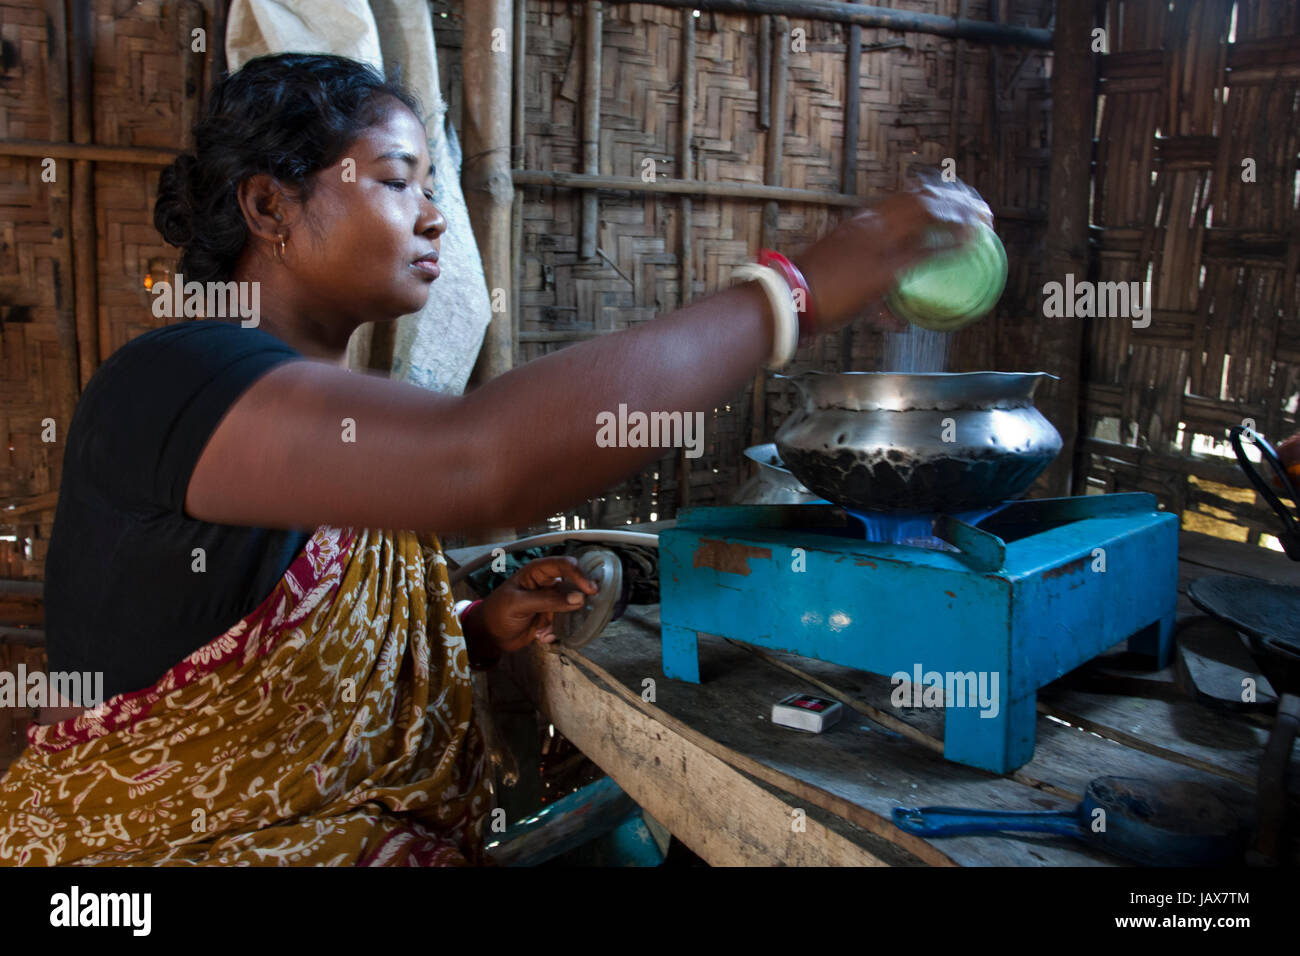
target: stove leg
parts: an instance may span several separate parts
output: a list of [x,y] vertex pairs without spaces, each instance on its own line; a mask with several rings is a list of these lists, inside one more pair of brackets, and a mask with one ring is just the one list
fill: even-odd
[[991,714],[991,708],[983,711],[977,706],[950,706],[945,709],[944,759],[1004,774],[1013,771],[1032,759],[1034,751],[1036,719],[1036,693],[1024,698],[1003,703],[996,715],[981,716],[982,712]]
[[699,673],[698,650],[698,633],[693,629],[661,622],[662,646],[662,665],[665,676],[697,684],[701,682]]
[[1172,656],[1175,615],[1171,613],[1129,637],[1127,643],[1127,649],[1131,652],[1154,657],[1156,661],[1156,670],[1169,666]]

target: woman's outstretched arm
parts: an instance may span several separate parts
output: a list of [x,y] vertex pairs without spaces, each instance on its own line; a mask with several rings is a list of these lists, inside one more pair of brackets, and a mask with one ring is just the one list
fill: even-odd
[[[512,370],[465,396],[455,397],[313,361],[290,361],[265,374],[234,403],[204,448],[188,486],[186,513],[209,522],[287,528],[324,524],[459,532],[527,523],[609,488],[666,453],[663,447],[600,447],[597,414],[607,412],[707,412],[736,393],[772,352],[773,320],[765,295],[757,282],[746,282],[626,331],[587,340]],[[888,290],[897,269],[927,254],[921,236],[935,225],[962,227],[988,215],[986,207],[953,189],[900,194],[842,224],[797,259],[812,288],[819,332],[833,331]]]

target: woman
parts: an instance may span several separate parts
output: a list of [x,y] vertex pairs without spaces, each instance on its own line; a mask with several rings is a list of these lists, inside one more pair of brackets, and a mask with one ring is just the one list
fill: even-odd
[[[436,534],[523,525],[607,489],[661,455],[663,449],[599,447],[595,422],[605,409],[685,411],[710,408],[734,395],[794,328],[793,291],[773,291],[774,271],[628,331],[583,342],[517,369],[460,398],[345,369],[345,346],[357,325],[418,312],[438,274],[439,237],[446,227],[429,190],[432,172],[416,100],[366,67],[340,57],[291,54],[259,58],[220,82],[196,131],[196,150],[163,173],[154,219],[165,240],[183,249],[180,272],[188,282],[236,282],[261,291],[258,324],[249,329],[237,315],[176,322],[138,337],[109,357],[86,388],[71,424],[46,575],[48,656],[51,671],[103,671],[105,702],[48,715],[29,730],[29,746],[0,783],[0,861],[12,864],[433,864],[482,862],[483,823],[491,808],[482,742],[472,713],[469,671],[532,642],[553,640],[549,622],[595,589],[567,559],[535,561],[458,620],[451,604],[446,564]],[[807,284],[800,334],[834,331],[889,289],[896,271],[926,255],[922,236],[937,226],[962,235],[988,208],[962,191],[930,188],[896,196],[845,222],[796,260]]]

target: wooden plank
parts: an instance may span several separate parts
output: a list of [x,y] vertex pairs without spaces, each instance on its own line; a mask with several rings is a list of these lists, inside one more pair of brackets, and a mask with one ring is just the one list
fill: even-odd
[[[802,830],[795,825],[797,805],[753,782],[726,763],[665,726],[654,715],[632,705],[611,690],[597,685],[570,656],[536,645],[510,659],[522,684],[535,693],[538,705],[558,729],[607,772],[634,801],[661,822],[688,847],[712,865],[882,865],[886,860],[821,822],[817,813],[805,813]],[[887,847],[881,847],[882,855],[898,860]]]
[[[1249,805],[1258,771],[1258,763],[1270,724],[1251,715],[1231,715],[1225,728],[1216,713],[1193,703],[1188,692],[1163,700],[1170,716],[1163,718],[1169,733],[1151,734],[1149,701],[1141,697],[1080,691],[1061,680],[1040,691],[1035,758],[1008,777],[1020,783],[1073,800],[1078,800],[1098,767],[1115,767],[1118,761],[1143,771],[1132,775],[1162,779],[1173,776],[1222,785],[1231,781],[1239,804]],[[793,655],[771,655],[820,681],[822,688],[854,681],[854,696],[874,702],[878,708],[886,708],[892,687],[887,678]],[[942,753],[943,719],[942,710],[921,710],[913,718],[907,738],[923,736],[922,745]],[[1058,700],[1069,693],[1072,704],[1066,709]],[[1292,780],[1294,791],[1300,796],[1300,780]],[[1126,753],[1118,757],[1117,745],[1123,743]],[[1089,732],[1080,737],[1078,729]]]
[[[1219,731],[1225,715],[1210,714],[1190,701],[1162,702],[1163,735],[1135,717],[1155,713],[1146,701],[1074,693],[1068,700],[1074,727],[1040,716],[1035,758],[1010,779],[945,762],[912,741],[850,713],[836,730],[813,738],[769,726],[765,718],[774,700],[805,685],[796,677],[771,669],[743,646],[702,635],[701,667],[706,683],[696,686],[662,678],[653,609],[634,607],[585,652],[591,663],[634,698],[647,677],[655,681],[658,708],[670,715],[663,720],[703,739],[705,747],[729,762],[739,759],[766,769],[792,791],[882,835],[901,834],[887,822],[892,806],[926,804],[1008,809],[1069,806],[1100,772],[1154,779],[1189,780],[1208,785],[1245,816],[1253,803],[1253,783],[1266,732],[1259,724],[1242,717]],[[1070,841],[1011,837],[961,838],[933,842],[933,847],[965,865],[1022,865],[1111,862]],[[769,655],[793,663],[804,673],[836,686],[853,697],[888,707],[889,679],[791,655]],[[941,738],[942,712],[904,710],[901,717],[917,731]],[[1083,723],[1160,740],[1158,748],[1141,749],[1079,727]]]
[[[1050,713],[1063,720],[1108,738],[1185,765],[1210,770],[1216,775],[1253,788],[1258,774],[1259,761],[1268,736],[1268,731],[1246,717],[1215,712],[1192,701],[1169,701],[1086,693],[1058,687],[1049,687],[1040,692],[1040,700]],[[1291,785],[1300,793],[1299,774],[1292,774]],[[1296,767],[1300,772],[1300,758],[1298,754]]]
[[[1068,839],[1042,839],[1028,835],[921,840],[895,828],[889,818],[895,806],[944,805],[1010,810],[1071,808],[1073,801],[993,774],[945,761],[938,755],[849,713],[833,730],[813,737],[770,725],[771,703],[807,684],[771,667],[743,647],[705,635],[700,642],[702,684],[696,685],[663,677],[657,629],[643,617],[640,626],[627,620],[645,611],[636,607],[608,627],[600,640],[584,648],[584,655],[635,698],[646,678],[653,679],[661,722],[726,760],[905,848],[929,863],[948,859],[963,865],[1107,865],[1114,861]],[[797,660],[813,673],[833,672],[837,682],[851,693],[865,692],[875,676],[802,658]],[[915,726],[932,726],[937,712],[904,711],[904,719]]]
[[1261,547],[1225,540],[1194,532],[1181,531],[1179,535],[1179,559],[1190,566],[1202,569],[1202,574],[1238,574],[1283,584],[1300,586],[1300,563],[1289,560],[1284,554]]

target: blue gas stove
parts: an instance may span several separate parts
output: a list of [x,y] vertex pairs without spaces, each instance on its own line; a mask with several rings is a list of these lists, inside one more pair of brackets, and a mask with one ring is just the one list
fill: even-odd
[[1178,518],[1158,509],[1154,495],[1129,493],[1011,501],[979,514],[912,517],[911,521],[847,510],[833,504],[750,505],[686,509],[659,536],[663,671],[667,677],[699,683],[698,632],[893,677],[914,704],[944,706],[944,758],[1005,774],[1031,760],[1034,751],[1037,689],[1123,641],[1164,667],[1170,656],[1177,598]]

